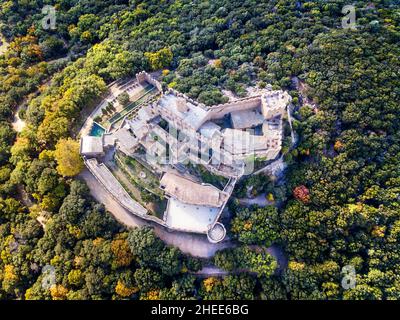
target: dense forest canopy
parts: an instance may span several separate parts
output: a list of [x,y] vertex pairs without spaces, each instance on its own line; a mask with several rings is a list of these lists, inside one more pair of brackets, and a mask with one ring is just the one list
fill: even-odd
[[[0,299],[344,299],[400,299],[400,293],[400,158],[400,6],[397,1],[353,1],[356,11],[356,29],[342,28],[343,8],[348,1],[230,0],[191,1],[187,0],[39,1],[0,0],[0,32],[10,44],[0,60]],[[74,177],[77,173],[62,162],[74,146],[77,130],[83,121],[82,114],[91,108],[107,90],[107,84],[117,79],[129,77],[142,70],[161,70],[163,86],[174,88],[208,105],[227,101],[223,89],[244,97],[249,86],[281,88],[289,91],[294,99],[294,127],[299,138],[296,148],[283,147],[284,159],[288,166],[284,185],[276,185],[266,178],[263,182],[247,181],[266,191],[279,206],[244,208],[233,200],[229,206],[234,216],[231,222],[230,235],[237,247],[219,252],[211,261],[201,261],[165,245],[149,228],[126,230],[99,204],[92,199],[86,185]],[[265,251],[273,243],[280,244],[289,259],[287,267],[277,271],[276,261]],[[226,277],[198,278],[196,273],[204,263],[211,263],[230,272]],[[44,30],[41,26],[44,5],[53,5],[56,10],[56,30]],[[343,266],[353,266],[356,274],[356,288],[347,290],[341,286]],[[54,269],[57,284],[46,290],[42,283],[46,265]],[[13,132],[11,124],[16,109],[27,124],[21,133]],[[78,169],[82,164],[75,158]]]

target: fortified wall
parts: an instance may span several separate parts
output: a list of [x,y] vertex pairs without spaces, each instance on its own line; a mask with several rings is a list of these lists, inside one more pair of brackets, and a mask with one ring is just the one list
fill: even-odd
[[143,71],[136,74],[136,80],[140,83],[147,82],[151,84],[158,89],[158,91],[162,92],[163,90],[161,83],[152,77],[151,75],[144,71]]
[[261,96],[250,96],[252,97],[247,97],[236,101],[230,102],[209,107],[209,111],[208,115],[207,120],[217,119],[221,119],[226,115],[233,112],[254,109],[261,106]]
[[279,115],[283,116],[286,111],[286,106],[292,101],[291,97],[288,93],[281,90],[278,90],[266,95],[261,96],[262,112],[265,118],[271,118]]
[[183,93],[180,92],[172,88],[168,88],[167,91],[167,93],[170,93],[175,95],[175,96],[183,98],[188,102],[194,105],[197,105],[203,107],[203,109],[204,109],[208,108],[203,104],[199,102],[194,100]]

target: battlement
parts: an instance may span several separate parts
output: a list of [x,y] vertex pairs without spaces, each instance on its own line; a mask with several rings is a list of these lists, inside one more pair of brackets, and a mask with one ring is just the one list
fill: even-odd
[[142,71],[136,74],[136,79],[138,83],[148,82],[150,84],[157,88],[158,91],[163,92],[162,84],[157,80],[153,78],[150,74],[144,71]]
[[263,115],[266,119],[270,119],[275,117],[279,115],[282,116],[286,111],[287,106],[288,106],[292,99],[288,93],[281,90],[277,90],[279,91],[274,91],[263,94],[261,98],[262,110]]

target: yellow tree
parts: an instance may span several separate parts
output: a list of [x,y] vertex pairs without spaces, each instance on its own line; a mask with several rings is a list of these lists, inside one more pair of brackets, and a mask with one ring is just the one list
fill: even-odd
[[116,268],[129,266],[133,260],[133,256],[128,243],[125,239],[117,239],[112,241],[111,246],[111,248],[114,258],[113,266],[114,265],[114,263]]
[[66,139],[62,139],[57,143],[54,155],[58,165],[57,168],[59,174],[65,177],[71,177],[77,175],[84,167],[82,159],[79,153],[79,143],[71,138]]
[[69,290],[63,286],[61,285],[55,285],[50,288],[50,290],[51,296],[53,300],[65,300]]
[[206,291],[207,292],[211,292],[215,286],[219,285],[221,281],[217,278],[215,277],[211,277],[204,280],[203,279],[203,284]]
[[173,56],[173,54],[170,48],[163,48],[156,52],[145,52],[144,54],[145,56],[148,60],[152,70],[156,70],[161,69],[168,66],[172,62]]
[[115,288],[115,292],[120,296],[126,298],[131,296],[139,291],[140,290],[136,287],[131,288],[127,286],[120,280],[119,279]]

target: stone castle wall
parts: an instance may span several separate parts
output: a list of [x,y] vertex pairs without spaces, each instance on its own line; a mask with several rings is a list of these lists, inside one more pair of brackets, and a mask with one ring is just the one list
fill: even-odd
[[[269,119],[279,115],[283,116],[286,111],[286,107],[287,107],[291,100],[291,99],[290,95],[286,92],[279,90],[280,91],[275,91],[262,96],[261,102],[262,108],[262,112],[265,118]],[[272,98],[276,104],[272,105],[270,103],[270,98]]]
[[136,78],[139,83],[147,82],[151,84],[158,89],[158,91],[162,92],[163,90],[161,83],[152,77],[151,75],[144,71],[143,71],[136,74]]
[[228,103],[216,105],[209,108],[209,112],[207,120],[216,119],[221,119],[227,114],[231,113],[231,112],[247,110],[256,108],[261,106],[261,96],[251,96],[253,97],[248,97]]

